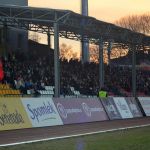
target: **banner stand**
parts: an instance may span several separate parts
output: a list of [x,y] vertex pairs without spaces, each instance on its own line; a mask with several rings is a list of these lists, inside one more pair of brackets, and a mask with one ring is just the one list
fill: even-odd
[[107,100],[107,98],[102,99],[104,98],[99,98],[99,102],[102,104],[104,110],[108,117],[108,120],[112,120],[111,119],[107,111],[106,110],[106,109],[102,101]]
[[146,114],[138,98],[136,97],[135,99],[140,109],[143,116],[144,117],[146,117]]

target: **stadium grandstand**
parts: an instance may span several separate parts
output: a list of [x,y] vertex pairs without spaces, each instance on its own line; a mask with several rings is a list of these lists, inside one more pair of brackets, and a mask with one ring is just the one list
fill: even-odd
[[[26,29],[39,32],[54,34],[55,40],[55,50],[52,50],[54,57],[48,53],[45,57],[39,58],[39,56],[32,54],[32,50],[27,52],[23,51],[9,50],[7,47],[7,57],[3,58],[3,62],[4,66],[5,76],[2,82],[9,85],[16,90],[20,90],[23,95],[35,92],[37,95],[44,94],[55,94],[55,96],[66,95],[95,95],[100,87],[104,85],[104,81],[107,89],[112,95],[116,95],[120,96],[129,93],[126,95],[131,95],[131,91],[132,92],[136,93],[136,88],[138,93],[149,94],[149,78],[144,78],[148,76],[149,72],[144,71],[142,74],[138,69],[137,71],[137,78],[143,77],[143,81],[137,81],[140,83],[136,83],[135,76],[136,71],[135,66],[135,50],[142,45],[149,46],[149,37],[139,33],[135,33],[129,30],[104,22],[98,21],[93,18],[88,17],[79,15],[69,11],[64,11],[48,9],[41,9],[44,11],[42,13],[39,8],[26,7],[6,6],[1,6],[1,12],[0,12],[2,24],[7,24],[8,27],[14,27],[16,26],[21,29]],[[82,65],[80,61],[74,60],[68,61],[70,62],[61,61],[61,82],[60,79],[60,69],[59,65],[58,44],[58,35],[64,37],[65,30],[68,30],[68,26],[70,26],[69,31],[65,37],[69,39],[80,40],[80,37],[76,34],[81,34],[76,26],[80,26],[80,19],[83,19],[87,22],[93,22],[93,27],[89,24],[84,28],[86,36],[85,42],[88,36],[88,42],[94,43],[100,45],[100,49],[103,49],[103,43],[106,47],[110,41],[114,43],[112,44],[119,47],[122,43],[132,49],[131,53],[132,59],[129,60],[133,62],[134,67],[128,68],[113,68],[109,66],[104,67],[103,62],[103,58],[101,58],[103,51],[100,50],[100,64],[88,63]],[[56,13],[58,17],[56,24],[53,20]],[[27,21],[29,24],[31,20],[33,25],[26,26]],[[73,25],[70,21],[71,18],[77,25]],[[95,33],[94,27],[101,28]],[[50,21],[47,15],[47,12],[51,14]],[[123,79],[127,81],[126,85],[122,84]],[[38,21],[40,26],[36,29]],[[102,27],[108,35],[101,30]],[[45,86],[48,86],[49,91],[46,90]],[[96,35],[100,33],[102,35],[99,37]],[[142,90],[139,86],[145,86]],[[48,21],[51,28],[47,25]],[[45,27],[45,29],[39,27],[41,26]],[[38,73],[40,69],[41,73],[39,75]],[[118,58],[118,60],[123,59],[125,58]],[[74,32],[75,36],[71,36]],[[87,31],[90,27],[90,32]],[[149,57],[149,52],[146,56]],[[60,30],[58,31],[58,25]],[[25,68],[22,71],[21,68]],[[106,73],[104,78],[104,72]],[[94,67],[94,69],[89,70]],[[141,73],[139,75],[138,71]],[[112,76],[112,71],[114,76]],[[127,73],[124,77],[123,75]],[[57,32],[53,32],[56,30]],[[47,58],[49,55],[49,59]],[[122,70],[121,72],[118,70]],[[73,91],[70,89],[74,89]]]
[[[0,48],[1,52],[0,59],[0,147],[20,144],[37,142],[51,139],[56,139],[80,136],[83,135],[95,134],[102,132],[122,130],[132,128],[150,126],[150,121],[149,119],[150,113],[150,36],[132,31],[128,29],[117,26],[113,24],[104,22],[88,16],[78,14],[68,10],[64,10],[11,5],[0,5]],[[72,58],[69,60],[60,58],[59,37],[79,41],[86,43],[95,44],[98,48],[98,62],[90,62]],[[48,35],[48,45],[41,44],[32,40],[27,39],[27,32],[32,31]],[[116,48],[123,47],[129,51],[125,55],[111,60],[111,52],[114,47]],[[54,50],[50,46],[50,36],[54,36]],[[107,50],[108,63],[104,63],[104,51]],[[100,97],[99,94],[101,91],[106,93],[104,97]],[[9,44],[13,41],[18,40],[18,44]],[[12,36],[10,29],[17,32]],[[24,39],[21,39],[20,32],[23,33]],[[52,126],[55,128],[50,128]]]

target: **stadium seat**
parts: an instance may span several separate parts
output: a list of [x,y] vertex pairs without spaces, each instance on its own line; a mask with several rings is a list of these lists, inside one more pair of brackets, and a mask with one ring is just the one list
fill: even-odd
[[11,88],[10,88],[9,84],[0,84],[0,96],[20,96],[21,92],[20,94],[20,90],[15,90]]

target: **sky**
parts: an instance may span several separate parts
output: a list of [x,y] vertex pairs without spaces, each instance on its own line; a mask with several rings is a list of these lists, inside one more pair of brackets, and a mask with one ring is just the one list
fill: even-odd
[[[95,17],[96,19],[112,23],[122,17],[135,14],[141,14],[145,13],[150,12],[150,0],[89,0],[89,16]],[[80,13],[80,1],[82,0],[28,0],[29,6],[42,7],[60,9],[64,9],[71,10],[75,12]],[[70,45],[79,45],[79,43],[77,42],[70,42]],[[44,44],[45,42],[45,37],[41,36],[41,40]],[[61,42],[64,42],[64,40],[61,40]]]

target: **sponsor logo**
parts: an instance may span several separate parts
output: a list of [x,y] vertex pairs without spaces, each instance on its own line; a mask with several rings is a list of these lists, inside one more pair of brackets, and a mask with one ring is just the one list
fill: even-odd
[[91,109],[86,103],[82,103],[82,107],[85,113],[88,117],[91,117]]
[[73,114],[82,113],[82,110],[79,108],[67,108],[69,109],[64,108],[64,107],[61,103],[57,103],[57,108],[59,113],[62,118],[67,119],[69,114]]
[[16,110],[13,111],[15,112],[9,112],[9,111],[6,104],[1,104],[3,105],[0,105],[1,112],[0,113],[0,125],[5,126],[7,124],[12,124],[10,125],[17,124],[23,124],[24,122],[22,115]]
[[67,114],[66,110],[62,104],[58,103],[57,102],[57,107],[58,111],[62,118],[63,117],[65,120],[67,118]]
[[53,119],[57,119],[53,117],[53,118],[52,117],[50,118],[45,116],[51,114],[56,114],[55,110],[54,109],[53,105],[48,102],[47,101],[47,105],[44,101],[43,104],[43,105],[39,107],[34,107],[29,104],[27,104],[27,107],[29,111],[31,114],[31,116],[30,116],[32,120],[37,120],[39,123],[40,119],[38,118],[43,117],[47,117],[41,120],[42,121],[43,121],[51,119]]
[[105,110],[103,108],[97,107],[89,107],[87,103],[83,103],[81,104],[84,112],[85,112],[86,116],[91,117],[92,115],[92,113],[97,112],[102,112]]
[[89,107],[89,106],[88,104],[84,102],[82,103],[78,106],[68,106],[71,107],[75,107],[73,108],[65,108],[65,105],[64,107],[65,103],[64,105],[58,102],[56,105],[57,107],[57,109],[60,115],[63,119],[67,119],[67,118],[72,116],[70,115],[79,115],[83,113],[88,117],[91,117],[92,115],[92,113],[102,112],[104,111],[103,108],[97,107]]

